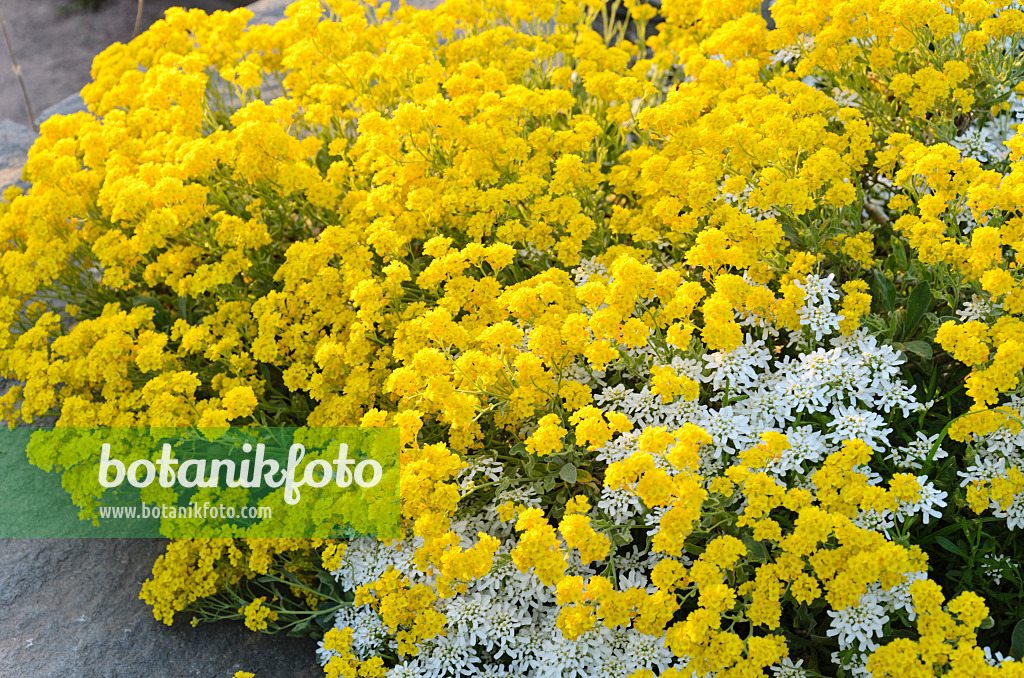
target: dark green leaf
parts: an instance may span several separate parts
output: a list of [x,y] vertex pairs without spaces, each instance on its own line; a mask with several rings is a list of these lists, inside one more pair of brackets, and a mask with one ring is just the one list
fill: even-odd
[[903,337],[908,340],[917,329],[921,321],[932,305],[933,299],[928,282],[923,280],[914,289],[911,293],[908,300],[906,315],[903,328]]
[[767,561],[767,553],[762,542],[755,540],[751,535],[746,535],[742,537],[742,541],[747,548],[753,560],[760,561]]
[[155,297],[148,295],[137,295],[132,298],[133,307],[150,306],[159,312],[164,310],[163,306],[160,303]]
[[304,637],[308,635],[311,627],[311,620],[308,619],[301,622],[294,627],[290,629],[286,635],[289,637]]
[[894,311],[895,307],[896,289],[892,282],[886,278],[881,271],[876,270],[874,273],[874,284],[882,309],[890,314]]
[[336,612],[329,612],[324,614],[319,615],[315,617],[316,622],[321,628],[329,630],[334,627]]
[[928,342],[922,341],[911,341],[903,344],[903,348],[907,351],[915,354],[926,360],[931,360],[933,356],[932,346]]
[[785,235],[793,244],[798,245],[801,243],[801,239],[794,229],[789,224],[784,222],[782,225],[782,229]]
[[610,533],[610,541],[617,547],[624,546],[632,543],[632,539],[628,532],[614,531]]
[[186,322],[191,323],[191,318],[188,312],[188,305],[186,297],[177,297],[177,309],[179,313],[179,317],[186,320]]
[[907,254],[902,242],[899,238],[894,236],[891,240],[893,251],[893,255],[895,258],[898,265],[900,266],[901,270],[906,270],[908,266]]
[[967,558],[967,554],[961,547],[956,545],[946,537],[942,536],[938,536],[936,539],[937,543],[944,549],[963,558]]
[[1014,657],[1019,660],[1024,658],[1024,619],[1015,625],[1011,635],[1011,652]]
[[577,469],[573,464],[569,463],[561,467],[559,473],[559,477],[568,484],[574,484],[577,479]]

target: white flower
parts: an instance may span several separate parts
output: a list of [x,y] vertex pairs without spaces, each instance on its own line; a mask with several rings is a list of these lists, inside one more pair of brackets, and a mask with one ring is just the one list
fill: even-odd
[[985,483],[990,481],[997,477],[1005,475],[1006,471],[1006,460],[988,455],[979,454],[975,456],[974,464],[966,467],[965,471],[958,471],[957,475],[965,479],[960,483],[960,487],[964,487],[975,482],[981,482]]
[[533,488],[529,486],[523,486],[505,490],[498,494],[494,502],[497,507],[509,501],[523,504],[529,507],[539,507],[541,503],[541,499]]
[[643,513],[644,507],[636,494],[624,489],[614,489],[607,486],[602,488],[601,497],[597,504],[597,508],[605,512],[612,521],[619,524],[627,523],[638,514]]
[[[908,443],[902,448],[891,448],[885,457],[893,461],[896,466],[900,468],[919,469],[924,461],[928,458],[932,448],[938,440],[939,433],[929,437],[917,430],[915,440]],[[933,461],[944,458],[948,455],[940,446],[933,455]]]
[[1000,667],[1003,663],[1016,661],[1014,658],[1006,656],[999,652],[995,652],[988,646],[984,646],[984,657],[987,664],[994,667]]
[[495,664],[490,664],[481,668],[479,672],[475,674],[475,678],[517,678],[521,674],[517,674],[508,669],[503,666]]
[[826,306],[804,306],[796,311],[802,325],[807,326],[813,333],[817,342],[839,330],[839,322],[845,317],[834,313]]
[[911,413],[923,409],[923,405],[917,401],[913,396],[916,386],[907,387],[903,384],[898,382],[885,382],[877,390],[876,406],[880,406],[887,413],[895,407],[901,409],[904,417],[909,417]]
[[778,396],[784,400],[789,408],[798,412],[815,413],[825,411],[830,401],[831,389],[827,384],[817,383],[813,380],[796,376],[788,376],[777,385]]
[[909,621],[914,621],[917,616],[916,611],[913,606],[913,600],[908,588],[916,581],[927,579],[927,573],[919,571],[908,573],[904,576],[904,581],[887,591],[877,582],[871,586],[869,591],[887,612],[907,611]]
[[673,652],[665,646],[665,636],[652,636],[638,632],[633,629],[629,629],[624,653],[627,666],[626,673],[632,673],[637,670],[658,668],[659,673],[663,673],[675,658]]
[[1012,561],[1004,555],[1000,554],[989,556],[982,562],[981,567],[986,576],[990,577],[996,585],[1001,583],[1004,573],[1011,571],[1015,568]]
[[882,637],[883,627],[890,620],[883,608],[871,594],[864,594],[857,605],[838,610],[828,610],[827,612],[833,619],[830,627],[826,635],[830,637],[836,636],[842,650],[850,649],[855,641],[862,650],[872,651],[880,647],[871,639],[876,636]]
[[808,305],[820,303],[826,308],[831,308],[830,302],[839,299],[839,295],[832,283],[835,274],[831,274],[826,278],[822,278],[816,275],[812,274],[806,276],[804,281],[795,280],[793,284],[803,290],[806,296],[805,303]]
[[427,678],[430,674],[424,670],[418,658],[406,661],[403,661],[387,671],[386,678]]
[[873,508],[868,511],[860,511],[857,516],[852,519],[853,523],[860,527],[878,532],[889,536],[887,531],[895,526],[893,518],[893,513],[886,508],[880,513]]
[[503,471],[503,467],[502,463],[490,457],[484,457],[471,463],[460,471],[458,478],[461,489],[467,490],[474,486],[474,479],[479,475],[486,479],[479,482],[495,481],[499,480]]
[[787,657],[781,660],[780,664],[770,667],[773,674],[773,678],[804,678],[808,675],[802,668],[803,660],[801,659],[794,663]]
[[963,302],[963,308],[955,313],[964,322],[968,322],[978,320],[985,320],[997,310],[1002,308],[1001,302],[994,303],[981,297],[977,294],[973,294],[971,300]]
[[879,443],[889,446],[887,435],[893,431],[889,428],[883,428],[885,424],[884,419],[876,413],[842,405],[835,405],[831,411],[833,419],[830,425],[832,431],[829,435],[829,439],[839,443],[844,441],[860,439],[877,452],[883,451],[883,447]]
[[1014,496],[1012,502],[1004,509],[995,499],[990,502],[994,517],[1007,518],[1007,527],[1012,530],[1020,527],[1024,527],[1024,494],[1019,493]]
[[468,644],[475,644],[485,640],[485,624],[491,612],[492,601],[490,597],[479,594],[456,596],[449,601],[444,612],[449,627],[458,631]]
[[531,622],[531,618],[526,609],[519,605],[509,601],[493,601],[483,622],[483,629],[479,634],[482,638],[481,642],[486,650],[492,653],[497,660],[503,657],[514,658],[519,656],[521,649],[517,644],[516,637],[517,631]]
[[608,272],[607,268],[598,262],[596,257],[590,257],[589,259],[581,260],[579,266],[573,270],[574,281],[577,286],[585,285],[593,276],[598,275],[607,276]]
[[383,645],[390,643],[391,637],[381,617],[368,604],[357,608],[344,608],[338,611],[335,617],[335,627],[340,628],[349,628],[353,629],[352,642],[352,648],[357,656],[364,659],[373,654]]
[[854,92],[845,88],[834,87],[832,90],[832,99],[841,107],[859,107],[859,96]]
[[947,492],[938,490],[932,482],[928,480],[927,476],[923,475],[916,478],[922,487],[918,500],[914,505],[915,511],[922,514],[922,522],[928,525],[930,517],[941,518],[942,512],[936,509],[936,507],[943,508],[947,506],[945,499],[948,495]]
[[640,432],[634,430],[617,436],[599,449],[595,459],[610,464],[627,459],[631,455],[638,450],[638,443]]
[[745,343],[728,352],[717,352],[706,355],[704,358],[711,370],[710,383],[715,390],[728,387],[730,393],[745,393],[757,388],[760,380],[759,373],[769,368],[771,356],[762,340],[752,341],[748,334]]
[[711,436],[714,455],[717,459],[724,452],[728,453],[737,452],[747,449],[755,444],[754,433],[749,424],[749,417],[740,413],[734,406],[726,406],[719,410],[711,413],[709,419],[703,423],[703,429]]
[[448,636],[438,635],[422,643],[420,647],[425,656],[421,661],[425,675],[435,678],[455,678],[461,676],[473,676],[477,671],[477,666],[480,662],[476,649],[468,643],[466,638],[461,635],[452,634]]
[[552,625],[547,628],[547,633],[541,650],[537,655],[534,666],[538,678],[591,678],[590,668],[596,663],[611,658],[611,644],[603,641],[609,640],[607,627],[601,626],[590,630],[572,640],[565,638],[560,629]]

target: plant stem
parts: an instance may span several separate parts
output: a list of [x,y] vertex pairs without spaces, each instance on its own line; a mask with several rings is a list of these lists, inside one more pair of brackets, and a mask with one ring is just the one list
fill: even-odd
[[3,17],[2,12],[0,12],[0,28],[2,28],[6,44],[12,63],[13,70],[17,78],[20,85],[30,120],[31,127],[34,133],[38,133],[34,114],[30,102],[26,86],[22,76],[20,67],[16,59]]
[[133,39],[138,35],[139,29],[141,24],[144,0],[138,0],[138,6],[136,19],[135,26],[133,31],[132,38]]

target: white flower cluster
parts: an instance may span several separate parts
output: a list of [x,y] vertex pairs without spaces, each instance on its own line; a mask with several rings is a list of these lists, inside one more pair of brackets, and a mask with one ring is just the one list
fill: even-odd
[[[731,351],[709,353],[698,360],[675,357],[669,363],[677,372],[706,384],[721,397],[719,405],[709,406],[682,399],[666,404],[645,385],[638,390],[618,384],[595,393],[595,403],[604,410],[623,412],[638,429],[661,425],[672,431],[690,422],[706,430],[713,440],[705,451],[707,476],[722,469],[729,459],[757,444],[763,432],[785,432],[792,446],[765,469],[782,480],[795,481],[797,476],[805,476],[847,439],[861,439],[875,450],[912,466],[927,456],[915,448],[901,449],[890,444],[886,415],[899,411],[905,418],[926,408],[914,396],[916,386],[907,386],[898,374],[905,358],[861,329],[851,336],[833,336],[840,317],[832,313],[832,302],[839,298],[831,279],[809,276],[802,284],[807,300],[799,315],[819,340],[830,339],[831,348],[820,347],[791,359],[774,357],[763,340],[746,335],[745,342]],[[596,459],[610,463],[627,458],[636,447],[628,435],[608,443]]]
[[[957,474],[962,478],[960,486],[964,487],[979,481],[987,483],[997,478],[1010,479],[1012,471],[1024,474],[1024,427],[1017,426],[1018,432],[1004,426],[980,438],[975,435],[974,456],[973,462]],[[1014,494],[1012,500],[1004,506],[994,499],[990,500],[990,507],[996,517],[1005,518],[1009,529],[1024,528],[1024,488]],[[1014,394],[1001,406],[1017,412],[1024,412],[1024,397]]]
[[[665,637],[645,635],[631,628],[611,630],[601,625],[571,641],[555,626],[560,608],[555,601],[555,590],[539,581],[533,574],[520,573],[508,556],[516,541],[510,525],[503,522],[502,528],[491,531],[503,541],[489,574],[469,584],[467,592],[436,601],[435,606],[446,618],[446,634],[421,642],[419,655],[406,658],[387,672],[388,678],[520,677],[525,678],[625,678],[640,669],[684,668],[688,660],[676,657],[665,645]],[[366,538],[351,541],[340,569],[333,573],[343,590],[350,592],[376,579],[391,565],[414,583],[433,584],[434,579],[418,570],[409,557],[422,542],[412,538],[392,548]],[[368,606],[343,609],[336,617],[337,628],[353,628],[353,652],[362,659],[386,650],[395,651],[397,646],[387,632],[379,615]],[[651,588],[647,575],[659,558],[657,554],[642,554],[635,546],[630,554],[613,556],[619,585]],[[471,546],[475,528],[469,521],[453,524],[465,547]],[[590,578],[597,571],[570,557],[569,572]],[[324,648],[322,641],[317,654],[324,665],[335,653]]]
[[[891,440],[893,422],[926,409],[899,374],[905,358],[861,329],[850,336],[836,336],[840,318],[832,309],[839,296],[832,279],[809,276],[801,283],[807,299],[799,313],[805,332],[796,357],[782,357],[768,337],[778,337],[779,329],[737,314],[749,333],[736,349],[705,354],[668,352],[652,335],[646,348],[621,348],[624,359],[597,373],[582,363],[563,367],[561,376],[589,386],[599,409],[624,413],[634,425],[634,431],[617,436],[593,454],[594,463],[607,465],[627,458],[636,451],[643,428],[660,425],[671,431],[691,422],[707,431],[712,441],[700,449],[701,472],[710,481],[767,432],[784,432],[791,446],[765,467],[781,486],[814,488],[810,475],[848,439],[862,440],[898,471],[921,471],[947,455],[936,437],[919,433],[908,445]],[[566,639],[555,624],[560,612],[553,587],[544,585],[532,572],[519,572],[508,555],[518,542],[512,523],[500,520],[496,508],[507,501],[540,507],[542,498],[528,481],[500,491],[486,507],[451,524],[464,549],[472,547],[481,531],[496,537],[501,545],[490,572],[460,593],[433,603],[445,617],[445,634],[420,643],[420,652],[388,670],[387,678],[625,678],[638,669],[686,668],[687,657],[675,657],[665,645],[665,636],[647,636],[630,627],[609,629],[600,624],[575,639]],[[888,592],[877,582],[868,588],[855,606],[827,612],[832,623],[827,632],[841,647],[832,660],[845,666],[848,675],[867,675],[863,664],[900,610],[914,618],[908,587],[925,573],[915,573]],[[334,577],[347,592],[374,581],[391,566],[414,583],[435,584],[433,577],[418,570],[411,558],[423,540],[412,538],[390,547],[368,538],[352,541]],[[569,551],[569,573],[587,578],[611,571],[619,589],[635,587],[654,592],[649,573],[663,556],[638,543],[612,550],[608,562],[583,565],[575,551]],[[923,523],[941,516],[946,497],[924,473],[915,473],[922,489],[916,501],[903,503],[893,512],[863,512],[854,519],[858,525],[888,535],[897,523],[918,515]],[[648,510],[632,488],[614,490],[604,487],[592,515],[620,525],[647,526],[648,538],[658,533],[665,507]],[[1005,472],[1009,464],[1024,467],[1024,433],[997,432],[979,443],[976,464],[968,469],[964,482]],[[366,606],[338,613],[336,626],[353,628],[353,652],[364,658],[383,652],[396,653],[397,647],[378,614]],[[647,376],[654,365],[666,365],[700,383],[710,398],[666,402],[650,392]],[[474,457],[456,480],[465,494],[478,484],[503,481],[516,473],[492,455]],[[777,678],[806,676],[802,663],[785,660],[771,668]],[[578,285],[607,270],[591,260],[575,271]],[[855,469],[876,486],[886,480],[866,465]],[[1011,522],[1024,519],[1023,502],[1011,507]],[[319,658],[325,664],[333,653],[320,647]],[[663,458],[654,460],[671,474],[676,472]],[[689,568],[693,563],[684,555],[674,559]]]
[[1003,115],[981,117],[981,125],[977,127],[972,126],[950,142],[952,146],[961,152],[963,158],[972,158],[989,166],[1006,160],[1009,156],[1009,148],[1003,143],[1016,134],[1015,127],[1024,120],[1024,102],[1018,94],[1011,92],[1008,100],[1009,110]]

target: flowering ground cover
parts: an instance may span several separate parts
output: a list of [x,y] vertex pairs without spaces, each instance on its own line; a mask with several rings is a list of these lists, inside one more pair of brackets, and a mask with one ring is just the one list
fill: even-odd
[[[432,12],[299,0],[275,26],[246,27],[248,13],[175,12],[128,45],[115,45],[98,57],[83,95],[90,111],[47,121],[25,167],[31,191],[8,190],[0,207],[0,370],[25,382],[0,402],[8,421],[59,414],[58,426],[396,426],[401,434],[403,535],[399,540],[178,540],[157,562],[141,593],[159,620],[241,618],[252,630],[315,635],[327,676],[448,677],[1024,676],[1024,580],[1017,531],[1024,523],[1022,253],[1024,172],[1022,10],[1001,0],[777,0],[770,32],[757,2],[663,2],[655,34],[655,7],[626,2],[634,26],[610,25],[604,2],[449,1]],[[65,471],[65,486],[84,507],[94,499],[75,478],[76,451],[42,461]]]

